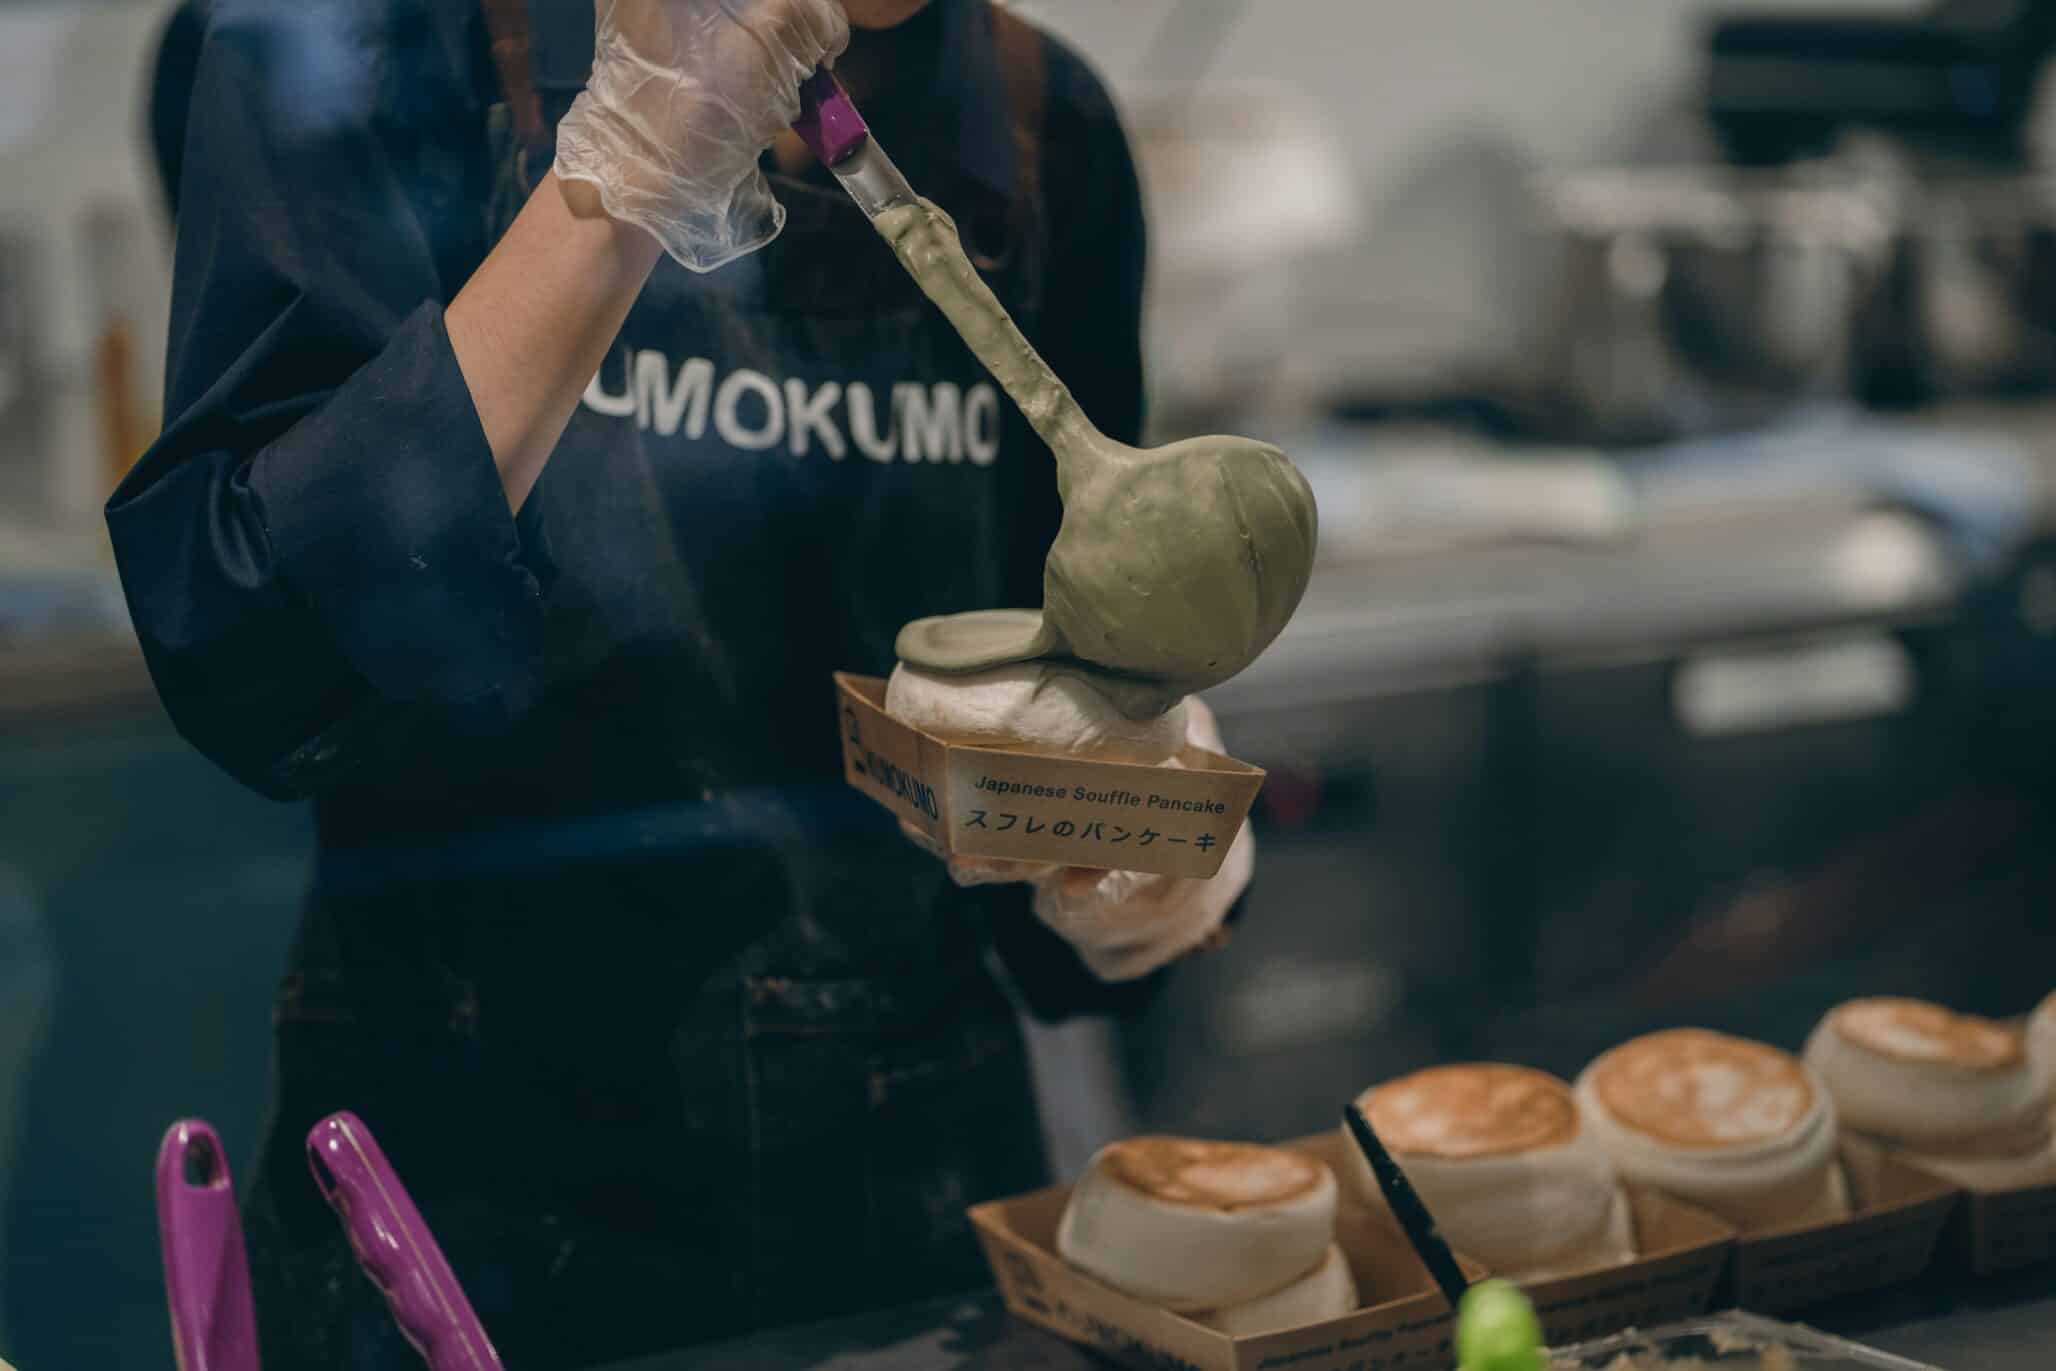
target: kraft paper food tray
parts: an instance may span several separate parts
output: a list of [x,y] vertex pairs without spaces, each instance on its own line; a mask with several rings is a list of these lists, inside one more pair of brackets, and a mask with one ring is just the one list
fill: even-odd
[[[1962,1197],[1945,1230],[1942,1246],[1945,1262],[1972,1275],[1993,1275],[2056,1258],[2056,1153],[2047,1178],[2005,1188],[1979,1189],[1960,1187]],[[2002,1020],[2009,1028],[2024,1030],[2031,1016],[2022,1013]],[[2056,1121],[2056,1102],[2052,1102],[2052,1121]]]
[[1918,1278],[1930,1267],[1944,1226],[1956,1206],[1958,1194],[1954,1186],[1904,1164],[1861,1139],[1843,1138],[1839,1150],[1856,1211],[1848,1218],[1741,1236],[1737,1244],[1728,1303],[1764,1314],[1785,1313],[1841,1296],[1872,1291]]
[[[973,1206],[969,1214],[1008,1310],[1016,1316],[1122,1363],[1155,1371],[1429,1371],[1453,1364],[1453,1316],[1396,1225],[1346,1204],[1338,1218],[1336,1240],[1346,1254],[1366,1306],[1340,1318],[1276,1333],[1235,1338],[1116,1291],[1069,1267],[1055,1253],[1055,1231],[1071,1189],[1066,1185]],[[1458,1255],[1468,1279],[1482,1279],[1484,1267]]]
[[[2035,1182],[1998,1189],[1959,1188],[1960,1200],[1947,1226],[1942,1247],[1945,1262],[1960,1270],[1979,1276],[1996,1274],[2056,1258],[2056,1161],[2046,1177]],[[1935,1176],[1937,1183],[1949,1184],[1946,1178]]]
[[952,854],[1200,878],[1216,874],[1264,779],[1263,770],[1207,750],[1187,747],[1175,768],[1091,760],[1074,755],[952,743],[897,721],[884,712],[884,681],[838,672],[835,679],[845,779]]
[[1951,1227],[1948,1250],[1951,1262],[1975,1275],[1991,1275],[2056,1258],[2056,1180],[2043,1184],[1989,1192],[1965,1191]]
[[[1669,1322],[1708,1311],[1731,1254],[1735,1231],[1725,1222],[1695,1207],[1650,1189],[1627,1187],[1635,1228],[1637,1257],[1631,1261],[1578,1274],[1524,1284],[1549,1341],[1554,1344],[1603,1336],[1626,1328]],[[1338,1130],[1288,1144],[1326,1161],[1341,1182],[1343,1215],[1379,1213],[1348,1179],[1356,1172],[1347,1154],[1351,1146]]]
[[1637,1186],[1628,1186],[1637,1255],[1632,1261],[1569,1276],[1523,1283],[1551,1346],[1602,1337],[1631,1328],[1668,1323],[1708,1311],[1733,1251],[1734,1229],[1715,1216],[1660,1192]]

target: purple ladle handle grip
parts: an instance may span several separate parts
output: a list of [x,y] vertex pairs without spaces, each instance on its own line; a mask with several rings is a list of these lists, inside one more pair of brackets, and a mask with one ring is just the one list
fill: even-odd
[[867,125],[830,69],[822,66],[800,86],[801,113],[792,126],[812,153],[827,167],[833,168],[859,148],[870,134]]
[[176,1361],[180,1371],[260,1371],[247,1259],[225,1152],[215,1131],[202,1120],[182,1120],[172,1125],[161,1142],[156,1161],[155,1185],[163,1269]]
[[311,1130],[306,1141],[310,1165],[318,1184],[337,1215],[363,1270],[384,1295],[397,1325],[433,1371],[501,1371],[501,1363],[429,1230],[370,1131],[354,1114],[345,1111],[326,1117]]

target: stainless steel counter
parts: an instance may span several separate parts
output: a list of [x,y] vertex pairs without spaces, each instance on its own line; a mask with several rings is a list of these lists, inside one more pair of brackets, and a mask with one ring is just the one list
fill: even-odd
[[[689,1349],[616,1367],[611,1371],[802,1371],[1104,1371],[1113,1364],[1006,1315],[995,1292],[978,1293]],[[2056,1272],[2043,1268],[1997,1282],[1978,1294],[1938,1285],[1918,1285],[1825,1306],[1793,1319],[1950,1371],[2045,1371],[2056,1343]]]

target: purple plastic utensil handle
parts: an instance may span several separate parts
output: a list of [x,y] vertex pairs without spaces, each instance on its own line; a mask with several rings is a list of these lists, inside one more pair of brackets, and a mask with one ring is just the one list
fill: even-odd
[[362,1269],[385,1296],[396,1323],[433,1371],[501,1371],[501,1362],[428,1229],[369,1130],[354,1114],[344,1111],[326,1117],[311,1130],[307,1139],[309,1162],[318,1185],[340,1219]]
[[792,126],[815,156],[827,167],[833,168],[859,148],[869,135],[868,127],[831,70],[823,66],[800,86],[801,113]]
[[[181,1371],[259,1371],[259,1357],[247,1260],[224,1149],[215,1131],[202,1120],[180,1120],[167,1130],[156,1156],[155,1185],[164,1276],[176,1362]],[[187,1179],[189,1162],[196,1178]]]

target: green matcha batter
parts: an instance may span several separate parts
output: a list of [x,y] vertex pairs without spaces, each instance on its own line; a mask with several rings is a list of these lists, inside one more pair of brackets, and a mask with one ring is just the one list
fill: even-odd
[[1210,435],[1143,451],[1115,442],[1097,431],[970,265],[950,217],[926,199],[885,209],[874,221],[899,258],[1054,452],[1065,514],[1045,563],[1043,610],[981,611],[916,621],[904,627],[895,646],[901,660],[928,670],[959,674],[1036,658],[1079,664],[1124,713],[1137,718],[1163,713],[1185,696],[1228,679],[1248,665],[1274,640],[1298,605],[1311,573],[1317,533],[1316,506],[1306,481],[1277,447],[1244,438]]

